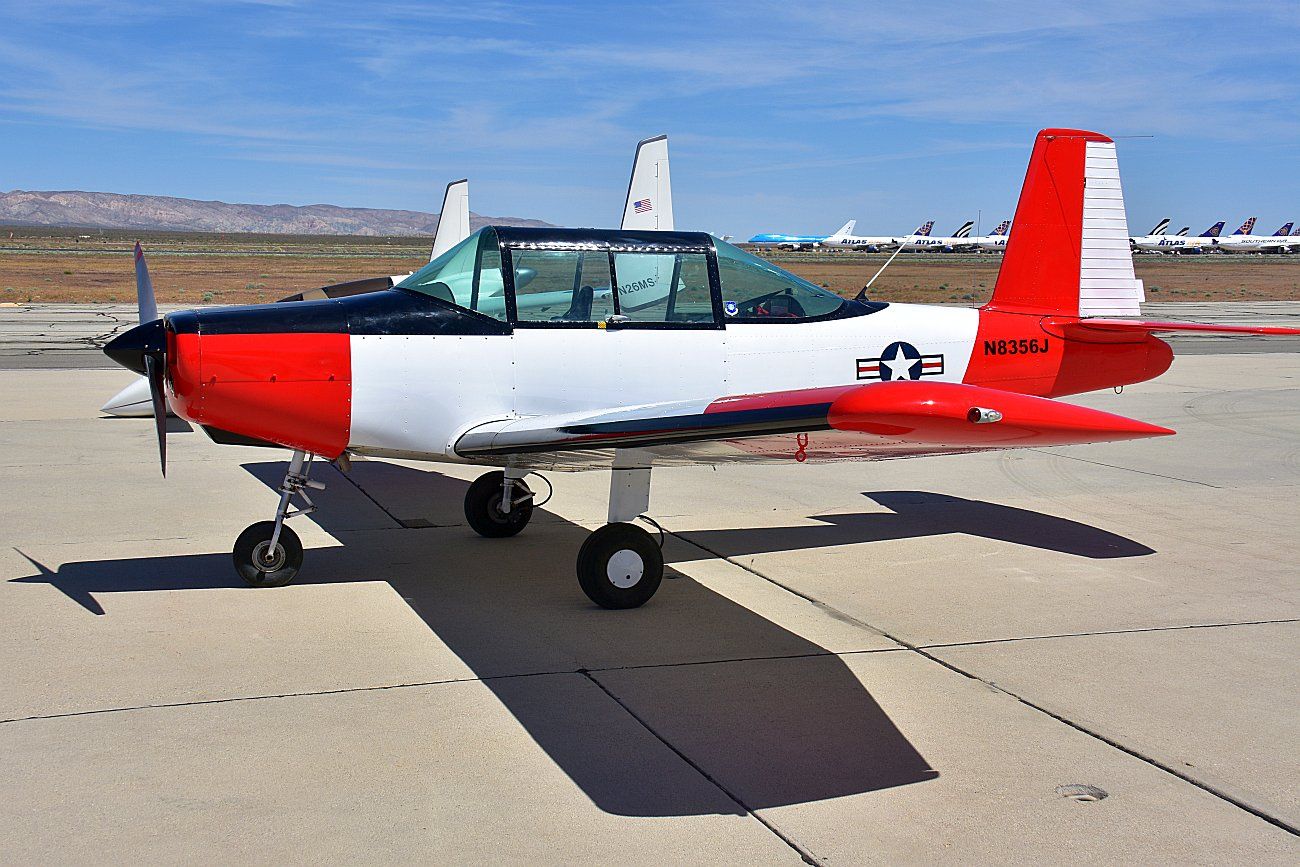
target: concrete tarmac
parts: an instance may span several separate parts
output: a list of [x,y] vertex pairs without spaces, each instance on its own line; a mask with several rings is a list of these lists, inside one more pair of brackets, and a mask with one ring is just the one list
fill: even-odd
[[1300,857],[1300,671],[1300,353],[1239,354],[1182,356],[1159,381],[1074,400],[1176,428],[1180,436],[1130,443],[858,464],[656,469],[651,513],[665,525],[670,579],[644,609],[614,613],[591,606],[576,585],[572,557],[605,513],[605,474],[550,474],[557,493],[517,539],[482,540],[464,525],[460,502],[477,469],[358,460],[349,476],[321,466],[320,512],[293,522],[309,551],[301,578],[287,588],[251,590],[235,578],[228,551],[242,527],[272,515],[284,452],[216,446],[198,431],[171,434],[168,480],[160,479],[150,421],[98,418],[97,406],[131,378],[124,370],[7,369],[0,372],[0,440],[6,496],[0,499],[0,756],[0,861],[194,860],[623,863],[1143,861],[1293,863]]

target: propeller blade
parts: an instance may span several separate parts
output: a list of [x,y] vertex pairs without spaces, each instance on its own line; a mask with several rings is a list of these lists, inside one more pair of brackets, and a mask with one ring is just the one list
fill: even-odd
[[166,475],[166,444],[167,406],[163,390],[165,369],[164,357],[150,353],[144,356],[144,363],[152,401],[154,421],[158,442],[161,469],[164,479]]

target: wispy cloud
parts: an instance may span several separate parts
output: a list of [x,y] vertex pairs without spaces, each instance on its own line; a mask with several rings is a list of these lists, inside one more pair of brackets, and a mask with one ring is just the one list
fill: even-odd
[[[968,209],[979,198],[1000,209],[1014,194],[1029,134],[1040,125],[1084,125],[1118,133],[1150,133],[1210,154],[1246,148],[1263,154],[1300,146],[1299,6],[1262,3],[1223,4],[1189,0],[1174,10],[1129,2],[969,3],[921,15],[915,7],[857,7],[828,2],[658,3],[652,13],[637,3],[282,2],[102,3],[49,0],[37,4],[0,1],[0,117],[12,132],[0,146],[13,179],[60,174],[41,135],[94,140],[87,157],[115,165],[116,152],[140,161],[139,186],[177,162],[190,172],[169,182],[220,197],[230,185],[280,199],[366,199],[369,204],[428,208],[427,194],[450,175],[482,177],[475,208],[585,222],[625,185],[626,162],[635,140],[663,130],[672,134],[679,209],[720,230],[825,220],[824,210],[926,197]],[[1269,195],[1298,197],[1295,182],[1268,174]],[[954,187],[948,171],[969,179]]]

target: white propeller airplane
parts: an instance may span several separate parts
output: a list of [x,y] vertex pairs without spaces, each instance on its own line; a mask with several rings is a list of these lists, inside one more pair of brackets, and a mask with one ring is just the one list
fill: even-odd
[[[104,349],[111,359],[148,377],[164,473],[167,405],[221,443],[275,445],[292,451],[273,519],[248,526],[233,546],[234,568],[251,586],[283,586],[300,571],[304,548],[285,518],[311,510],[308,475],[314,456],[346,466],[351,455],[495,466],[470,486],[463,503],[469,526],[485,537],[511,537],[525,528],[535,508],[527,477],[541,470],[611,469],[607,524],[590,534],[577,555],[577,582],[595,604],[628,609],[649,601],[661,583],[664,562],[657,542],[633,521],[648,515],[653,466],[741,461],[867,460],[1164,436],[1173,430],[1052,399],[1149,380],[1169,368],[1173,351],[1154,333],[1184,331],[1296,335],[1300,329],[1187,324],[1128,318],[1138,314],[1143,286],[1134,276],[1114,142],[1100,133],[1048,128],[1036,138],[1008,246],[990,303],[980,309],[846,300],[705,233],[640,229],[483,228],[392,288],[344,297],[172,313],[122,334]],[[628,193],[639,216],[644,198],[635,178]]]

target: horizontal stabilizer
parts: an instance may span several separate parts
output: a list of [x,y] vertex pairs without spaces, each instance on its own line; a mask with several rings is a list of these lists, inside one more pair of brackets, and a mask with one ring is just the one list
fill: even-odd
[[1137,334],[1189,332],[1211,334],[1243,334],[1285,336],[1300,335],[1300,328],[1280,326],[1232,325],[1129,319],[1086,318],[1067,322],[1045,322],[1043,326],[1061,328],[1069,338],[1085,339],[1088,331]]
[[956,383],[912,381],[895,381],[853,390],[834,400],[827,417],[833,429],[862,432],[905,443],[980,448],[1063,445],[1133,439],[1174,434],[1173,430],[1098,410],[1045,398]]

